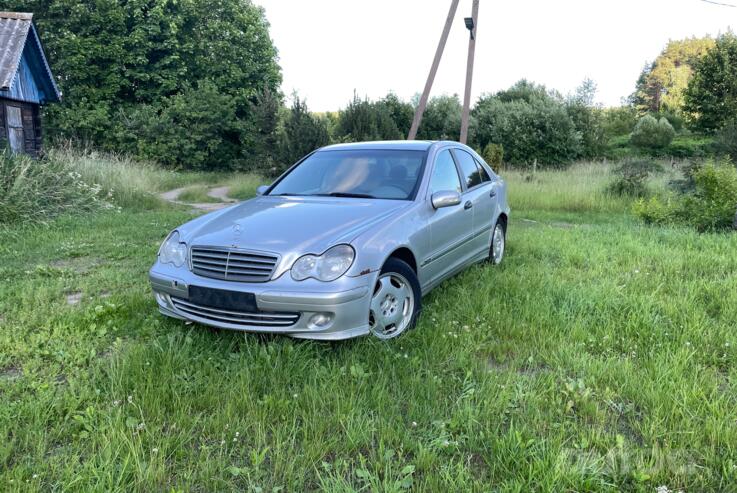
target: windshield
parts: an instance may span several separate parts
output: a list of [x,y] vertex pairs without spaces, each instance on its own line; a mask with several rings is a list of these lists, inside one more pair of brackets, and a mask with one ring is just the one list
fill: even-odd
[[412,199],[422,171],[426,151],[358,149],[359,150],[328,150],[316,152],[307,158],[274,186],[268,195],[300,195],[350,197],[406,200]]

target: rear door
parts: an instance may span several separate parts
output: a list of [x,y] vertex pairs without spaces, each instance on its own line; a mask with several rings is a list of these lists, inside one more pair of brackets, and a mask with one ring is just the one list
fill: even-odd
[[451,272],[458,266],[467,261],[471,254],[470,241],[473,236],[473,211],[469,208],[464,208],[463,201],[459,205],[442,208],[434,210],[431,202],[432,193],[442,191],[455,191],[462,193],[463,189],[455,161],[450,149],[440,150],[436,158],[430,177],[430,181],[426,198],[426,206],[429,210],[428,226],[430,231],[427,255],[423,260],[421,280],[424,288],[438,281]]
[[464,207],[473,210],[473,236],[469,246],[474,256],[487,252],[490,245],[490,236],[494,211],[494,199],[491,195],[492,187],[491,180],[487,172],[475,159],[470,153],[460,148],[455,148],[453,151],[461,173],[461,178],[465,181],[464,186],[463,203]]

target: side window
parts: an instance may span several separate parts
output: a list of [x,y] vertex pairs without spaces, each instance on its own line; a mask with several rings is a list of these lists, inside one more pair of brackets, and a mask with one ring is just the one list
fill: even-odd
[[451,154],[449,150],[444,150],[438,155],[430,182],[430,192],[433,193],[439,191],[454,190],[461,193],[461,185],[455,164]]
[[491,179],[486,169],[479,161],[475,160],[477,166],[479,170],[482,183],[483,182],[487,182],[491,181]]
[[474,158],[467,152],[460,149],[456,149],[455,152],[457,158],[458,158],[463,177],[466,182],[466,187],[469,189],[482,183],[482,177],[480,169],[477,166]]

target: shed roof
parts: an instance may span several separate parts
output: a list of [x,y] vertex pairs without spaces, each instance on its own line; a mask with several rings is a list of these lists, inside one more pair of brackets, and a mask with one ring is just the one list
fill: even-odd
[[39,77],[43,78],[44,85],[48,85],[51,93],[50,99],[59,101],[61,95],[52,75],[37,33],[32,21],[33,17],[32,13],[0,12],[0,91],[11,91],[18,72],[23,54],[27,44],[30,43],[29,47],[41,62]]

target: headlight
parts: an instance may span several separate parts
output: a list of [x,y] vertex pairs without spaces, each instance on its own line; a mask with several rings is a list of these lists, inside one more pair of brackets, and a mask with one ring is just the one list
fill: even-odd
[[172,263],[177,267],[181,267],[185,263],[187,251],[186,243],[180,242],[180,237],[178,231],[173,231],[167,238],[162,245],[159,251],[159,258],[162,263]]
[[294,280],[299,281],[309,278],[314,278],[321,281],[332,281],[342,276],[351,266],[355,257],[355,251],[350,245],[338,245],[329,249],[321,255],[305,255],[299,258],[293,265],[291,269],[291,275]]

